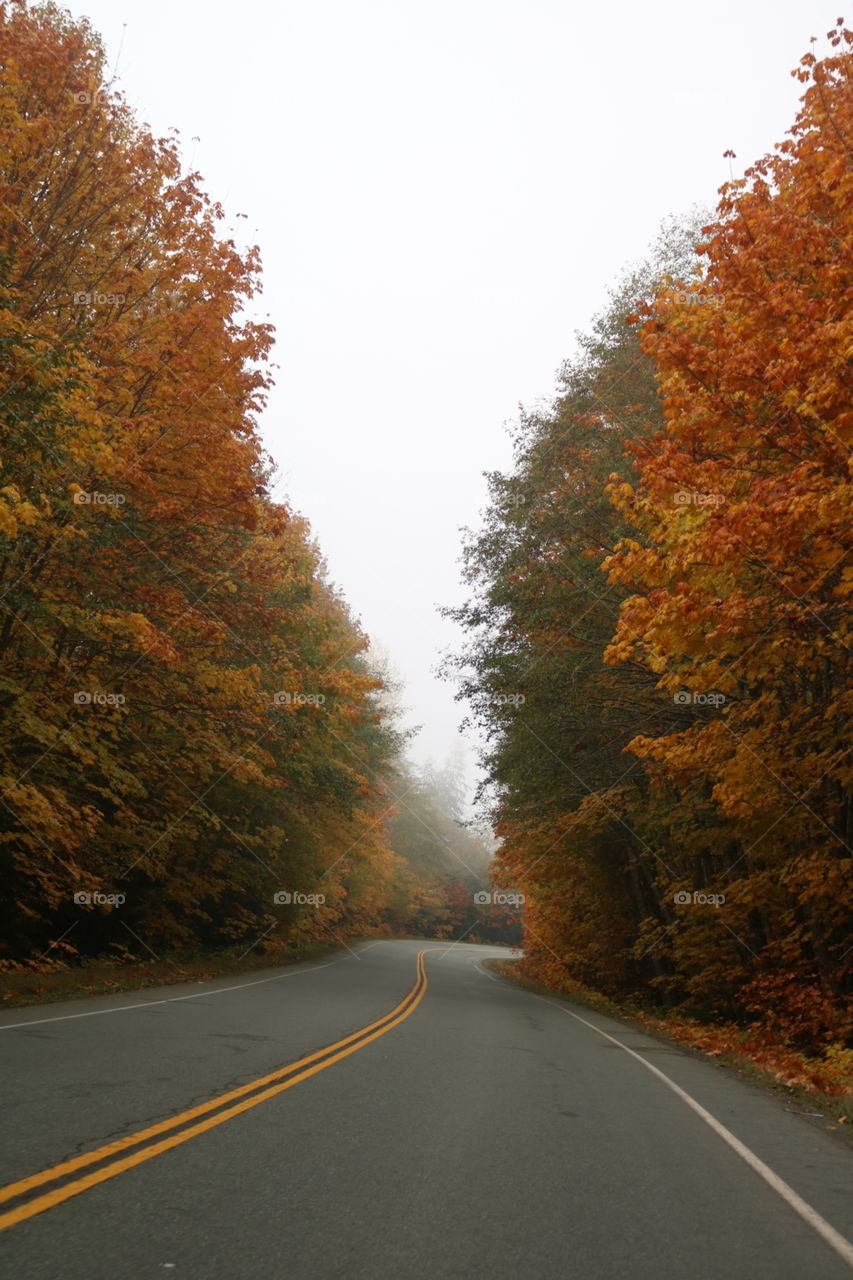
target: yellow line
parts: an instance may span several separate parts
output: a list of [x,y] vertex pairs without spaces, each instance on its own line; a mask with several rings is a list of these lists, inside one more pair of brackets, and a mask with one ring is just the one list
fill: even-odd
[[396,1007],[380,1019],[345,1038],[262,1077],[156,1124],[0,1189],[0,1203],[14,1198],[48,1182],[121,1152],[217,1109],[234,1100],[297,1071],[301,1068],[358,1039],[395,1016],[414,997],[421,979],[420,955],[416,984]]
[[423,959],[426,949],[417,954],[417,981],[402,1001],[382,1018],[347,1037],[270,1074],[156,1125],[7,1186],[0,1191],[0,1200],[7,1200],[82,1167],[108,1157],[217,1108],[286,1075],[290,1077],[196,1124],[92,1173],[38,1197],[0,1216],[0,1230],[6,1229],[88,1189],[218,1126],[316,1074],[360,1049],[404,1021],[420,1003],[428,986]]

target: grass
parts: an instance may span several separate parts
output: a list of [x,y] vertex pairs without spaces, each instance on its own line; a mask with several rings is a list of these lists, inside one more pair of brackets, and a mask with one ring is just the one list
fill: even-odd
[[[314,941],[275,945],[267,941],[246,953],[236,947],[208,953],[184,952],[153,959],[89,958],[75,964],[70,963],[36,969],[0,970],[0,1009],[21,1007],[189,982],[195,982],[294,964],[338,951],[343,947],[378,939],[441,941],[417,935],[378,934],[344,938],[332,942]],[[448,947],[455,944],[453,939],[446,939]]]
[[[78,965],[47,971],[7,971],[0,974],[0,1008],[14,1008],[189,982],[195,982],[294,964],[340,950],[341,942],[310,941],[287,945],[258,952],[254,948],[242,955],[236,948],[209,953],[182,953],[136,962],[109,958],[84,960]],[[364,939],[347,939],[348,946]]]

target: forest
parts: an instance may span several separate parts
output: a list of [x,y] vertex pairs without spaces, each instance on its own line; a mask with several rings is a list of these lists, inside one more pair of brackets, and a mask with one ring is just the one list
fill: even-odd
[[443,664],[483,744],[479,825],[473,824],[452,765],[416,769],[370,642],[329,574],[309,523],[284,497],[259,429],[272,383],[273,326],[257,318],[262,282],[260,249],[245,247],[172,138],[155,138],[111,83],[100,37],[55,5],[0,5],[0,652],[0,969],[46,971],[106,955],[129,961],[163,953],[231,949],[275,956],[298,942],[386,934],[517,943],[523,936],[525,976],[559,990],[570,983],[706,1018],[748,1022],[810,1048],[849,1043],[853,1028],[853,853],[850,613],[853,128],[852,35],[839,22],[822,61],[807,53],[797,70],[801,108],[785,140],[721,188],[716,209],[668,219],[649,259],[624,274],[564,365],[551,403],[520,414],[511,468],[489,475],[489,508],[464,545],[465,603],[447,611],[464,638]]
[[481,801],[500,840],[498,874],[525,893],[525,972],[558,990],[573,980],[598,991],[740,1023],[808,1047],[850,1043],[853,981],[853,746],[851,742],[851,394],[852,34],[838,23],[827,59],[806,55],[795,73],[803,88],[800,111],[786,139],[721,189],[716,211],[668,222],[649,260],[622,278],[563,371],[551,406],[521,415],[512,470],[490,475],[490,505],[482,528],[469,537],[464,558],[469,600],[453,613],[468,639],[449,663],[486,741]]
[[488,849],[447,810],[440,780],[421,777],[404,760],[404,742],[367,651],[368,641],[328,577],[310,526],[276,494],[275,468],[261,447],[258,424],[270,383],[271,327],[246,318],[262,285],[258,250],[241,252],[197,174],[183,172],[175,139],[155,139],[111,88],[99,37],[52,4],[36,8],[4,4],[0,29],[0,395],[3,475],[0,484],[0,708],[0,967],[47,969],[105,953],[122,960],[196,949],[278,950],[297,941],[419,929],[437,937],[502,932],[503,922],[473,901],[487,884]]

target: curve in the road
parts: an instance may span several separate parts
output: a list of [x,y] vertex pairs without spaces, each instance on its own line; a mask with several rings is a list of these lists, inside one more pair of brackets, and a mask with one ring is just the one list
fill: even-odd
[[[338,1041],[264,1076],[152,1126],[8,1185],[0,1190],[0,1203],[27,1196],[38,1188],[65,1178],[85,1167],[106,1161],[100,1168],[17,1205],[0,1216],[1,1232],[226,1122],[342,1060],[391,1030],[411,1015],[424,996],[427,986],[424,957],[431,948],[424,948],[417,955],[415,984],[399,1004],[383,1017]],[[130,1148],[141,1147],[120,1160],[114,1158]],[[170,1135],[159,1141],[151,1141],[165,1133]],[[195,1124],[189,1124],[202,1116],[207,1117]]]

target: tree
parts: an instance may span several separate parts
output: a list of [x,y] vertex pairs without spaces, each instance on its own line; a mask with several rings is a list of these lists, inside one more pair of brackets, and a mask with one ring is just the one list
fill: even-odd
[[[258,249],[241,252],[222,231],[223,211],[203,193],[198,174],[182,174],[177,143],[153,138],[104,80],[104,51],[89,27],[48,4],[32,9],[17,0],[0,6],[0,348],[0,459],[0,652],[0,872],[6,957],[40,956],[61,936],[81,952],[221,945],[379,921],[395,860],[383,834],[389,799],[385,777],[398,746],[376,697],[380,686],[360,656],[367,642],[328,583],[307,524],[270,496],[269,470],[256,425],[269,385],[270,328],[249,318],[261,282]],[[326,899],[323,912],[302,910],[295,898],[320,894]]]

